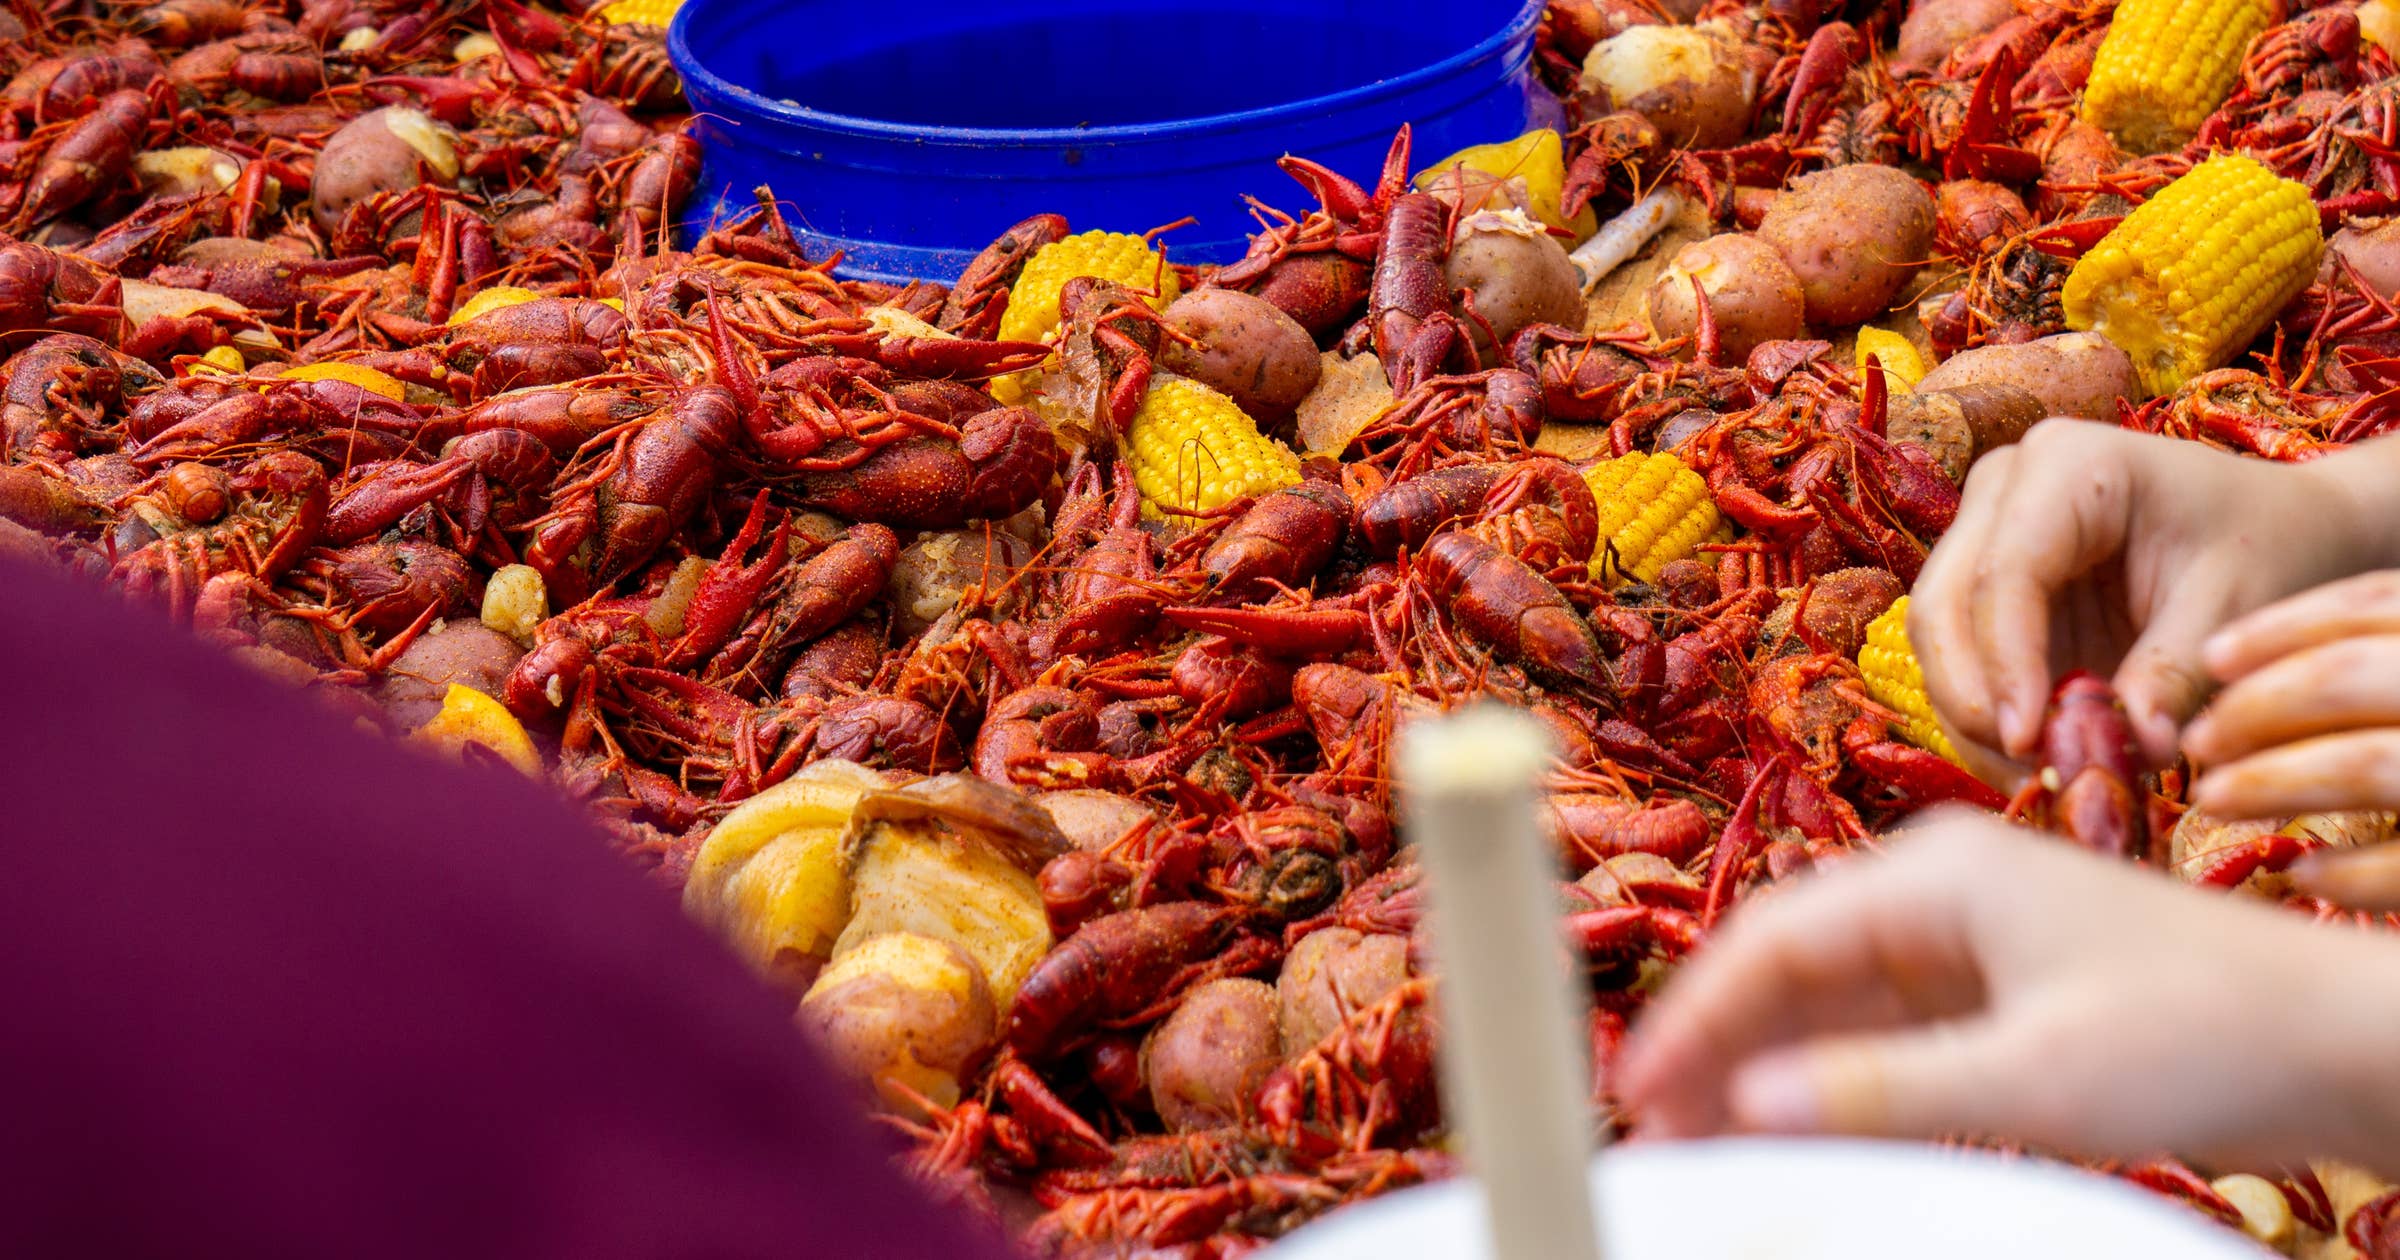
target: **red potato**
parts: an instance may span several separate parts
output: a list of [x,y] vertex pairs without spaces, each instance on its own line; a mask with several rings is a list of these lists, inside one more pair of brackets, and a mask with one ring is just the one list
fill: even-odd
[[1349,928],[1333,927],[1310,933],[1292,947],[1276,983],[1286,1056],[1297,1054],[1314,1046],[1342,1023],[1347,1014],[1381,998],[1409,977],[1409,938],[1392,934],[1365,934]]
[[1799,178],[1773,202],[1758,229],[1757,238],[1780,254],[1801,283],[1808,322],[1824,329],[1858,324],[1884,311],[1931,253],[1936,221],[1936,202],[1920,182],[1893,168],[1869,163],[1838,167]]
[[1583,63],[1584,89],[1600,99],[1601,111],[1628,110],[1650,119],[1670,147],[1722,148],[1738,142],[1749,124],[1758,84],[1758,69],[1738,40],[1714,23],[1695,26],[1635,26],[1596,44]]
[[1141,1060],[1154,1109],[1170,1128],[1178,1132],[1219,1127],[1240,1121],[1254,1093],[1282,1059],[1276,991],[1257,979],[1221,979],[1194,989],[1144,1043]]
[[319,227],[330,232],[350,206],[380,193],[402,191],[424,182],[453,187],[460,171],[456,133],[421,111],[405,106],[391,106],[362,114],[328,138],[315,164],[311,181],[312,211]]
[[377,697],[401,732],[413,731],[440,711],[447,686],[456,683],[497,698],[523,651],[520,646],[508,636],[471,619],[448,622],[420,636],[394,663],[377,685]]
[[1469,329],[1478,354],[1492,362],[1496,343],[1503,346],[1523,328],[1540,323],[1580,328],[1585,314],[1580,274],[1563,245],[1537,221],[1518,211],[1488,211],[1470,215],[1461,223],[1446,263],[1446,280],[1452,292],[1466,294],[1457,301],[1457,312]]
[[1750,236],[1727,232],[1683,247],[1653,283],[1645,296],[1645,314],[1656,338],[1662,341],[1697,334],[1698,306],[1691,282],[1696,278],[1706,295],[1722,348],[1720,361],[1739,364],[1761,342],[1805,336],[1805,297],[1799,278],[1775,250]]
[[2335,233],[2328,244],[2327,267],[2329,274],[2335,267],[2334,258],[2346,261],[2361,281],[2376,295],[2388,299],[2400,297],[2400,217],[2367,226],[2348,226]]
[[2114,423],[2119,400],[2138,401],[2148,396],[2140,386],[2130,357],[2097,333],[2062,333],[2015,345],[1992,345],[1964,351],[1942,363],[1919,382],[1918,392],[1942,392],[1969,385],[2014,385],[2032,395],[2048,416],[2062,416]]
[[1974,460],[1994,449],[2020,441],[2028,429],[2046,416],[2046,408],[2028,391],[2016,385],[1994,383],[1961,385],[1938,391],[1919,390],[1891,397],[1886,432],[1894,442],[1911,444],[1925,451],[1952,482],[1962,483]]
[[1891,66],[1895,71],[1930,70],[1939,64],[1954,48],[2001,25],[2017,13],[2012,0],[1920,0],[1910,7],[1899,31]]
[[1169,338],[1162,349],[1160,366],[1218,390],[1233,400],[1247,414],[1263,424],[1272,424],[1287,416],[1316,387],[1320,376],[1320,354],[1309,332],[1283,310],[1256,296],[1228,289],[1198,289],[1178,297],[1163,313],[1168,323],[1196,340],[1197,346]]

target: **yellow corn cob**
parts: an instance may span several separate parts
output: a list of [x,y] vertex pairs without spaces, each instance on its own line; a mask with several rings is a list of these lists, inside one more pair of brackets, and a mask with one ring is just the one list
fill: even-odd
[[1894,390],[1913,389],[1926,373],[1925,364],[1912,343],[1901,333],[1870,327],[1861,327],[1856,334],[1856,361],[1859,369],[1864,372],[1870,355],[1875,357],[1886,375],[1888,388]]
[[1228,396],[1185,378],[1161,375],[1150,388],[1128,431],[1131,460],[1146,515],[1160,516],[1165,506],[1187,511],[1209,511],[1241,497],[1259,494],[1300,481],[1299,459],[1283,445],[1262,435],[1254,422]]
[[1956,763],[1957,754],[1939,727],[1926,694],[1920,664],[1907,636],[1905,620],[1908,599],[1905,595],[1869,624],[1866,641],[1857,658],[1871,700],[1903,715],[1904,721],[1898,724],[1900,733],[1911,743]]
[[2181,147],[2232,91],[2251,40],[2279,20],[2278,0],[2125,0],[2116,7],[2109,29],[2095,55],[2082,105],[2083,120],[2104,130],[2136,156],[2170,151]]
[[1067,281],[1085,276],[1110,280],[1142,292],[1157,286],[1157,294],[1145,299],[1153,309],[1162,309],[1179,294],[1175,272],[1162,266],[1162,258],[1143,238],[1127,234],[1093,231],[1073,235],[1042,247],[1029,259],[1012,288],[997,336],[1002,340],[1041,341],[1054,331],[1060,318],[1060,293]]
[[2317,269],[2323,246],[2318,214],[2307,190],[2244,155],[2220,154],[2208,158],[2134,210],[2076,264],[2063,286],[2062,305],[2070,328],[2099,332],[2130,355],[2145,387],[2155,394],[2170,394],[2188,377],[2221,366],[2251,342],[2283,306],[2307,285]]
[[602,20],[610,24],[632,24],[664,27],[668,25],[679,8],[682,0],[614,0],[599,10]]
[[1701,545],[1730,535],[1704,479],[1673,455],[1633,453],[1594,464],[1582,473],[1599,507],[1599,542],[1589,568],[1594,580],[1655,582],[1667,563],[1693,556]]

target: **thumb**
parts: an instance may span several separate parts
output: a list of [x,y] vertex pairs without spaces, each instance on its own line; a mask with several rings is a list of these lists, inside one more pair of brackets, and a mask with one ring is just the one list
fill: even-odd
[[1994,1132],[2007,1130],[2011,1120],[1998,1097],[2006,1082],[2023,1079],[2026,1064],[2004,1045],[1999,1029],[1986,1019],[1885,1033],[1819,1039],[1759,1057],[1739,1070],[1729,1086],[1730,1111],[1740,1128],[1773,1133],[1827,1133],[1860,1136],[1929,1138],[1956,1131]]
[[2216,601],[2187,597],[2170,603],[2144,630],[2123,659],[2113,682],[2125,705],[2145,757],[2154,766],[2169,766],[2177,755],[2181,727],[2198,712],[2213,686],[2202,659],[2201,644],[2225,621]]

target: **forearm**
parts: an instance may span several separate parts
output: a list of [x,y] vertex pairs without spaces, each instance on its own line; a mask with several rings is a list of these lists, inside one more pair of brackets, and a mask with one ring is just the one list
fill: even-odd
[[2303,1053],[2324,1092],[2326,1153],[2392,1177],[2400,1177],[2400,940],[2329,927],[2341,936],[2311,969],[2309,1026],[2294,1029],[2293,1045]]

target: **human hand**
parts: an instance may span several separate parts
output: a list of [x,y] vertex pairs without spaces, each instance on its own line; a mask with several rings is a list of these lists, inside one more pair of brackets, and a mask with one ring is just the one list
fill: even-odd
[[2205,665],[2226,687],[2184,733],[2183,748],[2203,770],[2193,789],[2194,806],[2230,817],[2400,808],[2400,571],[2384,570],[2329,583],[2255,611],[2208,637],[2203,650]]
[[2174,757],[2178,727],[2198,708],[2208,688],[2199,644],[2225,622],[2284,595],[2373,565],[2385,530],[2368,528],[2360,500],[2336,465],[2348,455],[2297,466],[2238,458],[2200,445],[2081,421],[2051,420],[2036,426],[2021,443],[1985,455],[1970,473],[1957,521],[1932,553],[1911,595],[1908,629],[1922,660],[1929,697],[1971,769],[2005,785],[2022,771],[2008,762],[2032,754],[2055,672],[2078,667],[2113,676],[2146,756],[2162,766]]
[[2009,1137],[2086,1156],[2142,1157],[2166,1151],[2256,1165],[2323,1155],[2400,1168],[2400,1097],[2385,1087],[2383,1064],[2400,1051],[2400,943],[2317,925],[2245,900],[2204,893],[1978,816],[1934,817],[1882,857],[1867,858],[1748,904],[1687,964],[1633,1029],[1612,1082],[1648,1134],[1690,1137],[1737,1131],[1927,1137],[1958,1133]]

